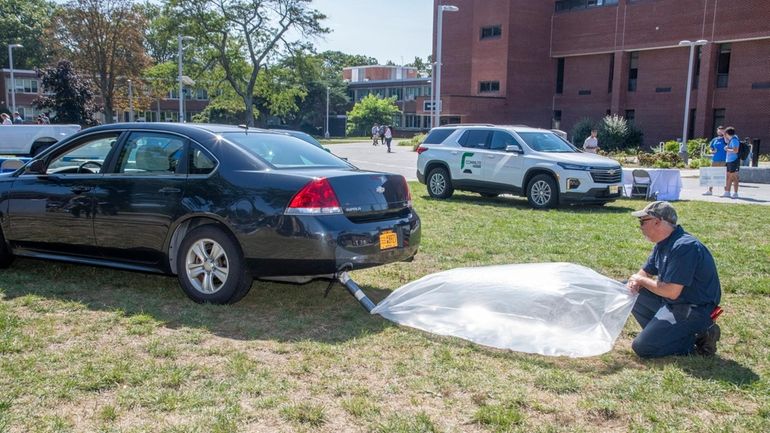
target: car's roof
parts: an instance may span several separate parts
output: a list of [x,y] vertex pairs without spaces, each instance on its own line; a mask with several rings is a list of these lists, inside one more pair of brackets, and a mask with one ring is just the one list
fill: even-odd
[[506,125],[484,124],[457,124],[453,125],[446,125],[434,128],[435,129],[483,129],[494,128],[505,129],[510,130],[516,132],[552,132],[551,130],[540,128],[532,127],[525,125]]
[[[154,122],[143,123],[144,122],[126,122],[122,123],[105,124],[88,129],[94,131],[105,129],[136,129],[173,131],[180,132],[193,130],[206,131],[216,134],[226,132],[243,132],[247,129],[241,126],[218,124],[190,123]],[[248,132],[271,132],[264,129],[249,127]]]

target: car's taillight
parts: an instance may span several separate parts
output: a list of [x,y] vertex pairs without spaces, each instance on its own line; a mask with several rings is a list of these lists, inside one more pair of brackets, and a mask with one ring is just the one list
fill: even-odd
[[411,192],[408,184],[404,177],[404,185],[406,189],[407,205],[409,208],[413,207]]
[[430,149],[426,147],[424,147],[421,145],[417,147],[416,151],[418,155]]
[[313,180],[303,187],[292,199],[286,209],[285,214],[296,215],[318,215],[341,214],[342,212],[339,201],[334,191],[326,178],[319,178]]

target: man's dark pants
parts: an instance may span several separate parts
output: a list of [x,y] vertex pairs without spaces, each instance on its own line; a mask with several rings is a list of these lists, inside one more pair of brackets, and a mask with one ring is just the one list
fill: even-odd
[[672,355],[686,355],[692,353],[695,347],[696,334],[702,332],[713,323],[710,314],[714,306],[699,306],[688,304],[668,304],[663,298],[645,289],[640,291],[632,312],[634,316],[643,329],[633,342],[632,347],[638,356],[645,358],[660,357]]

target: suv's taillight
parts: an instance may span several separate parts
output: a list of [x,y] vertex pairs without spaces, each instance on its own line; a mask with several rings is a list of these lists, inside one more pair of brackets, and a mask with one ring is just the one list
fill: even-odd
[[425,147],[421,145],[417,147],[416,151],[418,155],[430,149],[426,147]]
[[285,211],[285,214],[292,215],[317,215],[342,214],[340,204],[334,191],[326,178],[319,178],[311,181],[306,185],[293,197]]

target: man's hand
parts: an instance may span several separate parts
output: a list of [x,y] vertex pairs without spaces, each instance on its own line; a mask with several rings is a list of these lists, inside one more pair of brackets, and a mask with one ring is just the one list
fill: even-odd
[[629,290],[633,293],[635,294],[639,292],[643,286],[640,284],[641,275],[637,274],[632,274],[634,275],[630,276],[628,280],[626,285]]

